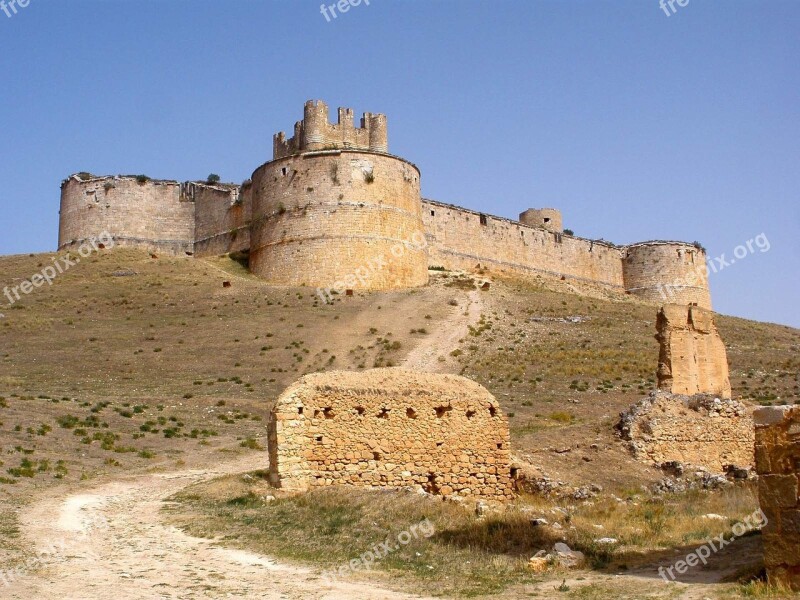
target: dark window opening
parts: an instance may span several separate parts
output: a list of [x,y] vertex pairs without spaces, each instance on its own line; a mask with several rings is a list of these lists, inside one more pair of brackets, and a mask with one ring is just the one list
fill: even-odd
[[475,416],[476,412],[475,410],[468,410],[466,413],[466,415],[467,419],[471,419]]
[[406,412],[407,417],[412,419],[416,419],[417,418],[417,414],[415,410],[413,408],[409,407]]
[[452,406],[440,406],[435,409],[437,418],[441,418],[445,416],[448,412],[452,410]]
[[359,406],[355,408],[356,411],[359,416],[363,416],[365,413],[365,409],[363,406]]
[[318,435],[314,437],[317,442],[322,442],[323,440],[323,436],[321,435]]
[[544,217],[544,220],[543,218],[544,223],[549,223],[551,220],[552,219],[548,217]]
[[497,411],[496,407],[492,406],[490,406],[489,409],[490,416],[494,417],[497,415]]
[[501,449],[503,448],[503,444],[501,443],[497,443],[497,449]]
[[430,213],[431,216],[435,216],[435,211],[433,210],[431,210]]
[[304,411],[303,407],[298,407],[298,414],[301,415],[303,414],[303,409]]
[[389,413],[390,409],[386,408],[384,408],[378,413],[377,417],[381,419],[388,419],[389,417]]
[[325,419],[330,419],[334,418],[335,414],[332,409],[331,407],[327,407],[323,409],[323,414]]
[[376,452],[373,452],[373,459],[377,461],[381,459],[381,457],[380,453]]
[[288,168],[287,167],[283,167],[282,166],[281,171],[282,176],[286,176],[288,172]]
[[485,226],[486,224],[487,226],[487,219],[486,215],[482,214],[481,214],[479,218],[480,218],[480,224]]

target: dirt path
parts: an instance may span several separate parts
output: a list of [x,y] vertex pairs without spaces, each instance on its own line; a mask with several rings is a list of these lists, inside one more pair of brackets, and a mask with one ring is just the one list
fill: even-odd
[[350,600],[355,598],[395,600],[417,597],[383,590],[374,585],[346,582],[325,583],[313,569],[279,564],[272,559],[252,553],[222,547],[213,540],[194,538],[163,522],[159,513],[165,499],[186,486],[226,474],[263,468],[262,456],[249,456],[209,468],[129,477],[64,497],[51,497],[33,503],[22,515],[23,530],[43,560],[39,565],[30,564],[7,585],[0,579],[0,597],[23,600],[37,599],[84,600],[93,599],[136,600],[156,598],[186,599],[191,598],[228,598]]
[[443,362],[438,361],[438,356],[443,356],[450,360],[449,353],[459,346],[459,340],[468,336],[468,327],[476,325],[480,319],[481,313],[483,307],[482,302],[481,291],[474,290],[467,294],[466,307],[462,301],[453,311],[449,318],[436,324],[436,329],[424,338],[420,342],[407,356],[400,366],[410,369],[428,372],[446,372],[452,370],[447,368],[447,361]]

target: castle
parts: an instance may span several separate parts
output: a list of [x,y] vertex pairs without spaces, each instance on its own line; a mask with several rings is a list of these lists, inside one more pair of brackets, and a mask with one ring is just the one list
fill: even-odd
[[[249,251],[249,267],[254,274],[276,284],[336,288],[346,282],[348,288],[381,290],[426,285],[429,267],[472,270],[479,266],[493,272],[564,280],[577,286],[589,285],[659,304],[669,302],[711,308],[704,249],[695,244],[669,241],[651,241],[624,246],[581,238],[564,231],[560,211],[549,208],[524,210],[515,221],[420,197],[420,169],[412,163],[389,153],[386,115],[365,113],[356,128],[352,109],[339,108],[337,124],[329,123],[328,106],[320,100],[305,103],[303,120],[296,122],[291,139],[281,132],[273,137],[273,159],[257,168],[243,185],[155,180],[142,176],[94,176],[84,172],[71,176],[62,183],[58,249],[70,248],[107,231],[118,246],[133,246],[176,255],[203,256]],[[358,277],[369,267],[369,277]]]

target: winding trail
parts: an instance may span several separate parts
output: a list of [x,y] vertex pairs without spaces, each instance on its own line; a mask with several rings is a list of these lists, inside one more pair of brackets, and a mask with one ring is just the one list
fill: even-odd
[[467,303],[466,308],[462,305],[457,306],[447,320],[436,322],[436,330],[421,340],[419,344],[410,351],[400,366],[409,369],[426,372],[448,372],[447,363],[438,361],[438,356],[449,358],[449,353],[459,346],[459,340],[466,337],[469,331],[469,326],[474,326],[479,322],[483,306],[480,290],[472,290],[467,295]]
[[357,599],[396,600],[420,597],[384,590],[372,584],[344,581],[326,582],[312,569],[277,563],[274,559],[248,552],[221,547],[216,541],[192,537],[162,521],[159,511],[167,497],[192,484],[227,474],[263,468],[263,457],[251,455],[203,469],[189,469],[176,472],[130,476],[64,497],[50,497],[34,502],[22,515],[23,530],[43,560],[18,573],[8,586],[0,581],[0,597],[13,599],[116,600],[221,598],[348,600]]

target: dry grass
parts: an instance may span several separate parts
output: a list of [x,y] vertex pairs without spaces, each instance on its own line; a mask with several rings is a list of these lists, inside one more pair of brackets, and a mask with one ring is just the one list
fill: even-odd
[[[426,594],[466,597],[500,593],[509,588],[517,589],[569,575],[557,569],[545,575],[533,575],[526,567],[528,559],[541,549],[549,550],[559,540],[586,554],[591,568],[610,573],[660,561],[668,565],[673,561],[673,548],[696,548],[711,537],[730,532],[732,526],[752,513],[757,505],[752,488],[739,486],[720,493],[696,492],[662,498],[636,496],[622,502],[611,499],[569,506],[539,497],[524,496],[504,511],[477,520],[470,508],[408,492],[366,490],[339,487],[319,489],[300,495],[280,495],[276,502],[264,503],[264,494],[275,493],[256,477],[231,476],[189,488],[171,499],[179,504],[168,509],[170,519],[193,535],[208,537],[224,536],[236,545],[272,556],[314,564],[325,569],[336,568],[426,518],[435,525],[435,534],[428,539],[418,539],[385,558],[376,566],[393,578],[394,585]],[[533,516],[545,516],[551,523],[560,521],[564,529],[531,525]],[[602,537],[617,537],[619,544],[600,544],[596,540]],[[702,518],[709,512],[727,516],[725,521]]]

